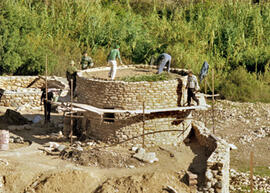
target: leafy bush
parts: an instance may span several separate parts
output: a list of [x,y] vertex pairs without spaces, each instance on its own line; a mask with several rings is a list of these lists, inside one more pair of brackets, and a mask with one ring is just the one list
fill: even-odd
[[221,94],[226,98],[231,100],[240,101],[257,101],[270,102],[270,86],[259,80],[258,79],[255,73],[249,73],[244,67],[240,67],[230,73],[223,82],[223,86],[221,86],[220,91]]
[[[256,83],[262,89],[267,90],[269,86],[264,77],[268,77],[266,70],[269,66],[270,56],[270,3],[251,4],[244,1],[208,1],[192,3],[187,0],[176,1],[146,0],[139,1],[131,0],[106,0],[102,1],[70,0],[48,0],[44,1],[38,0],[6,0],[0,2],[0,74],[44,74],[46,54],[48,58],[49,74],[64,75],[65,71],[71,60],[75,60],[78,69],[82,51],[87,51],[94,60],[95,66],[103,66],[106,62],[106,58],[112,46],[119,43],[121,53],[124,63],[146,63],[150,61],[151,56],[166,52],[172,55],[172,67],[191,68],[197,75],[204,60],[209,62],[211,68],[215,68],[216,82],[215,87],[218,92],[222,92],[225,97],[238,99],[232,95],[247,92],[241,97],[250,96],[250,100],[256,100],[267,101],[265,92],[261,92],[261,98],[250,93],[249,87]],[[239,72],[241,66],[249,71],[237,80],[234,71]],[[235,86],[229,88],[229,78],[235,78],[234,82],[230,82]],[[227,94],[224,88],[224,84],[229,90]],[[248,100],[248,97],[240,98],[240,100]],[[238,83],[243,79],[244,83]],[[244,86],[238,89],[237,86]]]

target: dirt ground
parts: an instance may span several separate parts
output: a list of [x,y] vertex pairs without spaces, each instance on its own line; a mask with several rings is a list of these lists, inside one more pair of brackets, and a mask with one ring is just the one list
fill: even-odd
[[[148,164],[132,158],[133,152],[127,148],[118,147],[102,148],[102,145],[97,147],[83,146],[84,151],[69,150],[59,156],[46,155],[43,151],[39,150],[45,144],[51,141],[57,142],[64,145],[69,146],[69,141],[64,138],[59,138],[54,135],[62,129],[59,126],[63,118],[61,114],[53,114],[52,119],[52,123],[46,128],[41,124],[32,125],[31,129],[12,131],[11,135],[23,137],[27,141],[32,141],[31,145],[27,142],[20,144],[10,143],[10,151],[4,151],[0,152],[0,192],[11,193],[57,193],[90,192],[94,193],[129,192],[131,193],[136,192],[140,193],[157,192],[166,193],[165,186],[170,186],[181,192],[196,192],[195,190],[191,190],[182,182],[186,169],[198,174],[204,173],[205,168],[203,163],[206,162],[208,152],[199,146],[195,139],[188,145],[181,145],[177,147],[169,147],[165,146],[146,149],[147,151],[156,153],[159,161],[153,164]],[[270,127],[270,104],[253,103],[236,103],[228,101],[217,101],[215,111],[215,131],[217,135],[236,145],[238,149],[231,151],[231,167],[238,170],[247,170],[249,163],[249,153],[253,150],[255,157],[255,172],[262,167],[266,169],[270,166],[270,143],[269,136],[254,139],[254,141],[244,144],[239,141],[244,135],[248,135],[262,127]],[[205,122],[208,128],[212,128],[211,110],[207,112],[199,112],[195,113],[195,119]],[[27,111],[22,113],[26,118],[31,119],[37,115],[42,115],[42,111]],[[7,129],[9,125],[6,122],[0,121],[0,129]],[[204,180],[203,175],[199,175],[199,183]],[[1,107],[0,111],[2,115],[6,109]]]
[[[181,192],[195,192],[182,182],[187,169],[192,170],[196,173],[204,173],[205,167],[199,167],[206,159],[206,150],[199,147],[197,141],[193,140],[188,146],[184,144],[178,147],[158,147],[146,149],[147,152],[155,152],[160,160],[153,164],[145,163],[131,157],[134,153],[130,150],[122,147],[117,147],[103,148],[100,146],[97,148],[83,146],[84,151],[66,151],[66,153],[59,156],[48,155],[43,151],[39,150],[50,141],[69,146],[68,139],[55,137],[55,134],[61,129],[56,126],[61,123],[62,117],[60,114],[53,114],[52,118],[52,122],[49,126],[45,127],[41,123],[32,125],[31,129],[25,129],[12,131],[10,135],[23,137],[25,141],[32,141],[31,145],[27,142],[20,144],[10,143],[10,151],[4,151],[0,152],[0,168],[1,172],[0,179],[0,192],[11,193],[76,193],[74,192],[87,193],[91,192],[95,193],[128,192],[149,193],[156,192],[167,193],[166,187],[170,186]],[[42,111],[35,111],[33,112],[23,112],[24,116],[30,119],[37,115],[42,115]],[[0,124],[1,129],[7,128],[9,125],[2,120]],[[6,109],[1,109],[2,115]]]
[[[135,69],[118,69],[116,73],[115,79],[117,80],[121,80],[121,78],[125,77],[129,77],[145,75],[152,75],[157,73],[157,70],[155,69],[149,69],[137,68]],[[103,71],[98,71],[91,73],[86,73],[85,76],[88,77],[100,78],[104,79],[108,79],[109,81],[108,73],[109,75],[109,70],[105,70]],[[180,77],[179,75],[172,73],[171,74],[171,78],[175,78]]]

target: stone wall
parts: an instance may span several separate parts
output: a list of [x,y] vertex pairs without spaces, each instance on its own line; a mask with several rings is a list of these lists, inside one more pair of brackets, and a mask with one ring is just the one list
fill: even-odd
[[0,88],[4,90],[16,90],[22,88],[26,88],[29,86],[32,88],[39,88],[43,85],[44,81],[37,81],[34,85],[30,86],[31,83],[38,78],[40,77],[36,76],[3,76],[1,77],[0,78]]
[[39,107],[40,105],[41,94],[41,90],[40,89],[30,88],[26,89],[20,88],[22,89],[18,89],[15,91],[11,91],[9,90],[5,91],[1,98],[0,102],[0,106],[13,107],[19,107],[25,105],[25,106],[30,108],[33,107]]
[[[93,68],[78,73],[77,84],[78,102],[92,105],[99,108],[104,108],[127,109],[131,110],[142,109],[142,104],[144,100],[146,109],[150,109],[167,108],[181,106],[186,102],[186,89],[182,86],[186,84],[187,78],[186,76],[176,79],[165,81],[148,82],[144,81],[138,82],[112,81],[93,78],[86,78],[84,73],[93,73],[96,71],[103,71],[108,68]],[[144,67],[145,68],[154,68],[151,66],[147,65],[134,66],[122,67],[117,69]],[[179,69],[172,69],[172,72],[183,74],[186,71]]]
[[0,106],[12,107],[16,108],[19,107],[24,106],[28,108],[32,108],[39,107],[40,105],[41,91],[39,88],[44,84],[44,80],[38,78],[40,77],[37,76],[4,76],[0,77],[0,82],[1,94],[2,94],[0,102]]
[[[105,67],[101,68],[94,68],[79,72],[77,79],[77,88],[78,102],[88,104],[100,108],[106,108],[130,110],[137,110],[143,108],[143,101],[145,101],[145,109],[160,109],[177,107],[182,106],[186,103],[187,91],[185,88],[187,80],[187,74],[186,70],[178,69],[171,69],[171,72],[181,75],[179,78],[166,81],[146,82],[147,81],[136,82],[114,81],[97,78],[88,78],[86,74],[93,74],[98,71],[105,71],[110,69]],[[105,142],[120,142],[137,136],[142,134],[143,126],[142,115],[114,114],[106,113],[103,118],[94,113],[88,112],[83,114],[85,118],[81,124],[81,128],[85,128],[87,135]],[[190,115],[191,111],[174,112],[154,113],[145,116],[145,133],[154,132],[156,133],[145,136],[146,145],[150,146],[160,144],[175,145],[182,141],[186,137],[190,130],[190,120],[178,120],[186,118]],[[156,66],[143,65],[129,66],[120,67],[117,69],[135,68],[156,68]],[[142,138],[136,138],[128,142],[124,145],[140,143],[141,145]],[[177,131],[163,132],[165,130],[179,130]],[[108,116],[114,120],[107,120]],[[205,104],[204,100],[201,104]]]
[[[0,77],[0,89],[1,95],[0,106],[13,107],[17,108],[18,107],[24,106],[24,107],[32,109],[40,106],[40,101],[41,95],[42,93],[40,88],[44,85],[45,81],[45,78],[40,76],[4,76]],[[68,88],[68,84],[66,79],[61,77],[57,77],[52,76],[48,77],[48,88],[57,88],[67,90]]]
[[230,157],[230,148],[228,144],[223,140],[214,136],[201,122],[192,123],[192,127],[195,132],[195,135],[200,145],[205,147],[211,152],[212,152],[210,156],[207,160],[207,166],[205,174],[205,184],[202,192],[217,193],[229,193],[229,179]]
[[[84,113],[85,118],[78,126],[86,129],[86,135],[93,138],[103,141],[107,143],[121,143],[125,141],[124,146],[132,146],[138,144],[142,144],[142,137],[137,137],[143,134],[143,115],[131,115],[115,114],[115,118],[114,122],[110,122],[96,114],[89,112]],[[144,120],[145,118],[145,134],[153,133],[145,136],[145,146],[166,145],[177,145],[185,139],[189,133],[191,128],[191,121],[190,119],[183,121],[178,119],[186,118],[190,116],[190,110],[185,112],[177,113],[176,112],[164,113],[156,113],[148,115],[145,115]],[[71,121],[66,121],[67,125],[69,125]],[[167,131],[169,130],[177,130],[175,131]],[[129,140],[131,138],[135,139]]]

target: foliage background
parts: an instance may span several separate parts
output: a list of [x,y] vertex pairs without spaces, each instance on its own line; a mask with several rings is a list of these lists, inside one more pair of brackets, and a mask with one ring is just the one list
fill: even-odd
[[171,54],[173,58],[172,66],[182,68],[190,68],[198,74],[203,62],[208,61],[211,69],[215,69],[215,89],[225,98],[232,100],[270,102],[270,4],[261,0],[260,4],[247,1],[207,1],[193,3],[187,0],[162,0],[97,0],[93,1],[81,0],[6,0],[0,2],[0,74],[28,75],[43,74],[47,54],[50,74],[59,75],[64,75],[66,68],[72,58],[78,64],[82,52],[86,50],[93,58],[96,66],[106,65],[106,57],[111,46],[117,44],[121,45],[121,53],[125,63],[149,63],[152,56],[164,52]]

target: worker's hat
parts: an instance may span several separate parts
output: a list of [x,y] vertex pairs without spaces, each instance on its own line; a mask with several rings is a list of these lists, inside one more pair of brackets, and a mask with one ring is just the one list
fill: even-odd
[[70,64],[73,65],[75,64],[74,60],[71,60]]

